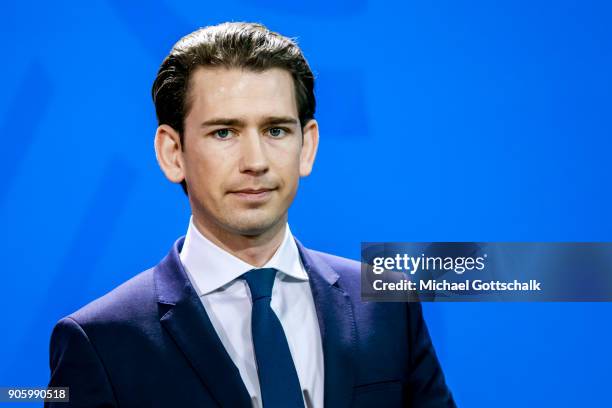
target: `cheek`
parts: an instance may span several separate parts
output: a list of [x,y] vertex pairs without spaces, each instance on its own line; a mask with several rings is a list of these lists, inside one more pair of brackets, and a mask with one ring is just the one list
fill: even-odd
[[297,140],[292,140],[286,144],[273,147],[270,152],[270,158],[276,165],[275,167],[286,177],[292,178],[299,177],[299,173],[301,149],[301,138],[299,142]]
[[294,192],[297,188],[299,181],[300,174],[299,169],[299,161],[293,160],[283,164],[283,166],[279,168],[279,171],[282,175],[283,182],[287,193]]
[[214,194],[218,193],[219,186],[221,186],[227,178],[231,166],[230,162],[225,155],[220,152],[214,152],[213,149],[206,149],[206,146],[201,146],[198,150],[193,149],[186,156],[186,171],[189,182],[196,189],[208,194]]

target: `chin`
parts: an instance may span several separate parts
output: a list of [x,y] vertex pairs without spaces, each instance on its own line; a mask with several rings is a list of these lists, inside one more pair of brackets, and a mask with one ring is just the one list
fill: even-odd
[[240,234],[246,236],[255,236],[260,235],[268,231],[273,228],[281,222],[283,218],[272,219],[268,218],[254,219],[249,216],[249,219],[239,220],[234,219],[230,224],[230,228],[234,230]]
[[240,231],[242,235],[251,236],[255,236],[260,235],[268,231],[272,228],[274,224],[266,223],[264,224],[253,224],[249,225],[241,226]]

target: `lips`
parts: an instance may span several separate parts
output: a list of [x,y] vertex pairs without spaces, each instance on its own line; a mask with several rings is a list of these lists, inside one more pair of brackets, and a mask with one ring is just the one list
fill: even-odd
[[233,192],[236,193],[253,194],[257,194],[265,192],[272,191],[273,189],[264,188],[254,189],[249,188],[247,189],[243,189],[235,191]]
[[246,188],[238,190],[231,192],[232,196],[236,197],[241,200],[252,202],[262,202],[266,201],[271,198],[272,192],[276,189],[262,188]]

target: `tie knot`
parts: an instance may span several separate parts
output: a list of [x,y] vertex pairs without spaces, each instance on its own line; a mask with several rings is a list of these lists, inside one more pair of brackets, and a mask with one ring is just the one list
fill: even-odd
[[266,297],[271,298],[272,289],[277,270],[273,268],[261,268],[257,269],[253,269],[243,274],[242,277],[248,285],[251,292],[252,300],[254,302],[259,299]]

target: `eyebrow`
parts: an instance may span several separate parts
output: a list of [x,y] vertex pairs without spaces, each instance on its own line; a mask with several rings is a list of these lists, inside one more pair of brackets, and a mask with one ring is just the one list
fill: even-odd
[[[221,125],[224,126],[245,126],[246,122],[243,120],[235,118],[214,118],[208,120],[201,123],[200,127],[204,128],[204,127]],[[291,125],[297,125],[299,121],[295,118],[290,116],[272,116],[264,118],[261,124],[264,125],[278,125],[282,124]]]

